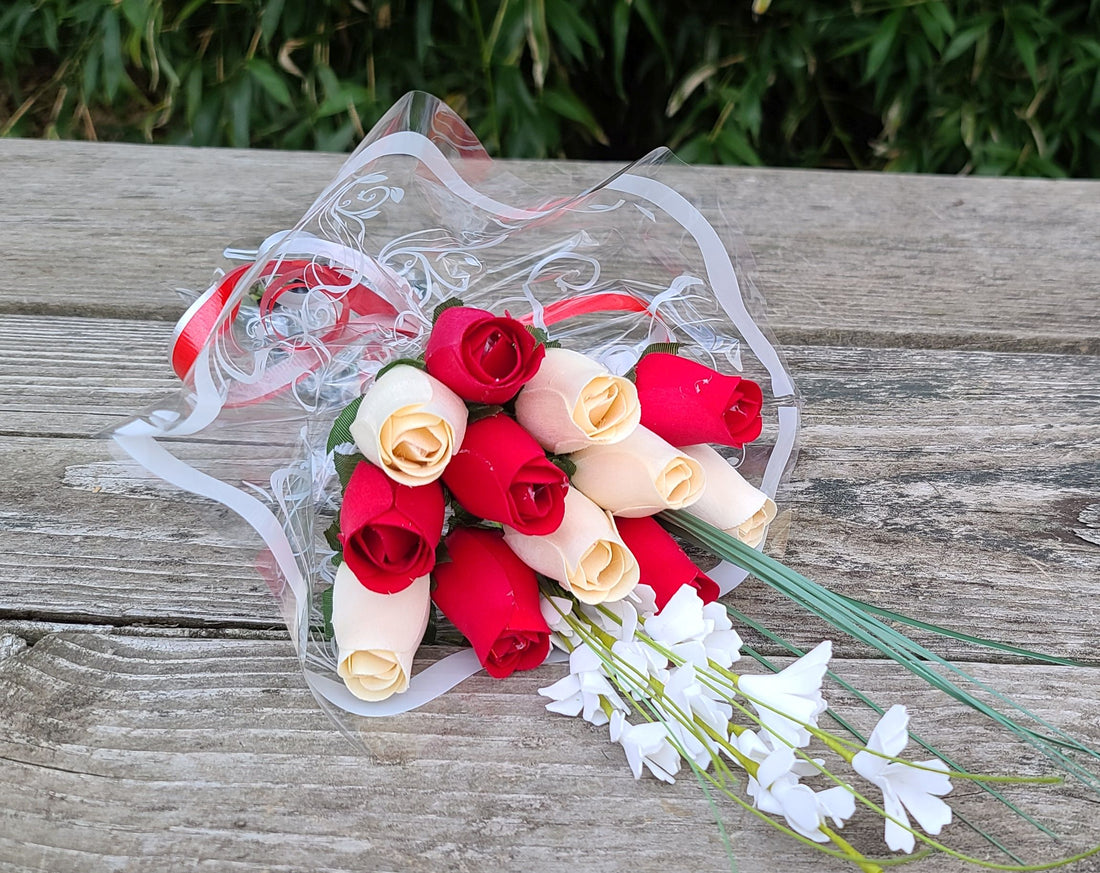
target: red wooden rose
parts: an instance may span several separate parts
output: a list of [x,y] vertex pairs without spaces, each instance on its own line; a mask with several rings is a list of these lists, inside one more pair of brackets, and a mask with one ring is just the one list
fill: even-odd
[[417,578],[428,574],[435,563],[435,551],[442,534],[445,504],[442,487],[438,481],[413,487],[396,482],[374,465],[364,462],[356,467],[348,483],[340,512],[340,532],[344,561],[362,585],[375,592],[388,594],[403,590]]
[[715,601],[719,595],[718,585],[694,564],[670,534],[652,517],[635,518],[616,518],[616,523],[620,536],[638,561],[640,573],[639,584],[651,586],[656,594],[656,604],[659,611],[684,584],[694,588],[705,604]]
[[510,400],[537,371],[545,353],[544,348],[521,323],[507,316],[499,317],[485,310],[459,306],[453,306],[443,311],[435,322],[425,350],[425,363],[428,373],[442,382],[467,401],[491,404],[500,404]]
[[545,535],[558,529],[564,515],[568,479],[565,473],[547,459],[542,449],[523,427],[503,413],[468,424],[464,440],[443,473],[443,482],[463,507],[476,516],[491,521],[499,522],[527,535]]
[[544,661],[549,651],[549,629],[541,614],[537,579],[534,572],[509,549],[499,532],[474,528],[457,528],[448,535],[445,542],[449,560],[436,565],[432,575],[434,583],[432,598],[441,611],[470,642],[483,666],[492,677],[505,678],[517,670],[533,669]]
[[641,406],[641,424],[678,448],[707,442],[739,447],[759,436],[761,428],[762,391],[756,382],[736,376],[725,375],[694,361],[673,354],[653,353],[642,357],[636,368],[636,385]]

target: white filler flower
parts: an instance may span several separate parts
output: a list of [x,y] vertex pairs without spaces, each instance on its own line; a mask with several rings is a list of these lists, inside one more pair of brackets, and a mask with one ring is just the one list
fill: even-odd
[[887,759],[899,756],[908,742],[908,714],[904,705],[894,705],[882,717],[871,734],[865,751],[858,752],[851,762],[855,771],[882,790],[885,813],[907,826],[887,819],[885,823],[885,840],[890,850],[911,853],[915,845],[914,834],[906,828],[910,824],[906,809],[927,833],[937,835],[952,819],[952,810],[942,799],[952,788],[945,763],[937,759],[919,762],[917,766]]
[[660,722],[649,722],[637,725],[630,724],[620,710],[612,713],[610,721],[610,741],[622,744],[635,779],[641,778],[643,765],[657,778],[668,783],[675,783],[674,775],[679,771],[681,762],[679,754],[670,742],[667,730]]
[[605,674],[602,662],[598,654],[586,645],[579,645],[570,655],[569,663],[570,673],[550,686],[538,689],[538,693],[552,701],[546,708],[550,711],[573,717],[580,715],[595,726],[608,724],[608,717],[601,705],[601,699],[608,701],[616,710],[626,709],[626,705],[618,695]]
[[832,652],[831,641],[826,640],[778,673],[762,675],[742,675],[738,681],[738,688],[756,710],[765,729],[795,747],[803,747],[809,743],[810,735],[803,724],[816,726],[818,717],[828,708],[821,693],[821,685]]
[[820,792],[800,783],[801,778],[817,775],[817,766],[824,763],[821,759],[805,760],[797,758],[793,749],[784,745],[773,745],[774,738],[765,733],[763,737],[752,731],[744,731],[735,739],[738,750],[759,765],[755,776],[750,776],[747,789],[757,808],[769,813],[783,815],[790,827],[816,842],[825,842],[829,839],[820,827],[830,817],[837,828],[843,827],[845,821],[853,816],[855,811],[855,797],[845,785],[835,785]]

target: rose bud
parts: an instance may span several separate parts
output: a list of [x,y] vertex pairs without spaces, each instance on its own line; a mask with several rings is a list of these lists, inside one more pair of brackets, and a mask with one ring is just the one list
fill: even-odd
[[538,535],[552,532],[561,524],[568,481],[566,474],[547,459],[542,449],[520,425],[503,413],[473,422],[468,426],[463,443],[443,473],[443,481],[464,508],[480,518],[505,524],[525,534]]
[[640,570],[640,584],[650,586],[655,592],[657,609],[661,610],[681,586],[688,585],[694,588],[702,601],[708,603],[715,601],[719,595],[718,585],[693,563],[674,538],[652,517],[634,518],[616,518],[616,524],[621,538],[637,559]]
[[505,678],[517,670],[533,669],[544,661],[549,651],[549,631],[540,609],[538,582],[534,572],[510,550],[500,532],[471,528],[457,528],[446,538],[445,543],[450,560],[437,565],[433,573],[434,586],[432,597],[439,609],[470,642],[483,666],[494,678]]
[[572,452],[593,444],[613,443],[626,437],[638,424],[641,414],[635,387],[629,380],[612,374],[597,362],[579,353],[559,348],[546,349],[545,358],[537,373],[520,392],[516,400],[516,418],[546,450],[554,453]]
[[410,365],[398,365],[387,371],[372,384],[363,397],[350,431],[359,451],[394,480],[407,485],[419,485],[437,479],[462,441],[467,424],[467,410],[462,400],[444,384],[418,368]]
[[430,610],[430,579],[425,575],[395,594],[382,594],[371,591],[359,582],[346,562],[338,568],[333,587],[332,602],[332,625],[338,650],[337,672],[353,695],[367,701],[380,701],[409,687],[413,658],[426,629]]
[[700,463],[706,477],[706,486],[702,495],[687,511],[692,515],[754,548],[762,542],[768,525],[775,518],[777,510],[775,502],[763,492],[749,484],[718,452],[708,445],[683,446],[682,451]]
[[738,376],[725,375],[694,361],[673,354],[653,353],[643,357],[637,365],[635,382],[642,408],[641,423],[675,446],[711,443],[739,447],[759,436],[762,425],[760,416],[762,393],[758,383]]
[[558,582],[582,602],[592,604],[619,600],[632,591],[639,579],[638,563],[618,534],[612,517],[575,488],[569,488],[565,500],[565,514],[561,525],[555,532],[541,536],[528,536],[508,527],[504,529],[505,543],[533,570]]
[[402,590],[418,578],[430,572],[435,560],[435,551],[442,534],[445,506],[442,486],[437,481],[415,488],[390,480],[379,468],[364,462],[356,466],[346,488],[339,518],[343,558],[362,585],[378,593],[391,593]]
[[454,305],[440,313],[430,334],[425,353],[426,370],[467,401],[489,404],[500,404],[509,401],[538,370],[546,350],[520,322],[510,317],[498,317],[484,310]]
[[700,464],[641,425],[622,441],[609,445],[590,446],[568,456],[577,465],[571,483],[602,508],[619,517],[634,517],[649,516],[666,509],[681,509],[694,503],[703,493],[705,480]]

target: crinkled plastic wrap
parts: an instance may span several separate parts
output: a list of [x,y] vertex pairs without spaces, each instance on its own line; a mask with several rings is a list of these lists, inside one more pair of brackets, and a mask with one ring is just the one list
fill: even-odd
[[[695,203],[676,188],[693,174],[663,148],[588,188],[578,184],[567,164],[531,166],[524,175],[538,184],[520,183],[503,164],[492,161],[463,122],[438,100],[417,92],[406,96],[383,118],[292,230],[272,234],[255,253],[226,250],[232,262],[178,324],[171,359],[184,384],[179,394],[119,427],[112,436],[125,451],[156,476],[238,512],[263,539],[257,566],[277,594],[309,684],[321,703],[347,727],[347,713],[385,716],[419,706],[480,669],[472,650],[450,655],[414,676],[409,691],[377,704],[351,697],[335,674],[335,645],[321,634],[321,597],[336,572],[323,534],[337,511],[340,489],[325,443],[333,420],[387,362],[421,354],[437,306],[448,299],[525,319],[568,347],[594,356],[614,372],[625,373],[651,343],[680,342],[680,353],[724,372],[742,374],[761,383],[765,397],[763,434],[730,461],[771,496],[794,462],[799,416],[797,395],[786,367],[766,331],[748,272],[750,259],[728,216],[736,207],[737,190],[722,192],[724,202]],[[726,591],[742,580],[744,572],[723,564],[710,574]]]

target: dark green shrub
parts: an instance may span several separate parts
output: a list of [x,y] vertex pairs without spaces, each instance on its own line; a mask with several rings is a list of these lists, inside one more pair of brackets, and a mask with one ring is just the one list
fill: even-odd
[[693,162],[880,168],[918,171],[1100,176],[1100,2],[925,2],[902,0],[844,4],[779,0],[755,17],[748,2],[625,0],[222,0],[8,0],[0,10],[0,131],[10,135],[339,150],[349,148],[395,99],[414,87],[440,95],[465,116],[492,152],[506,156],[629,159],[665,143]]

